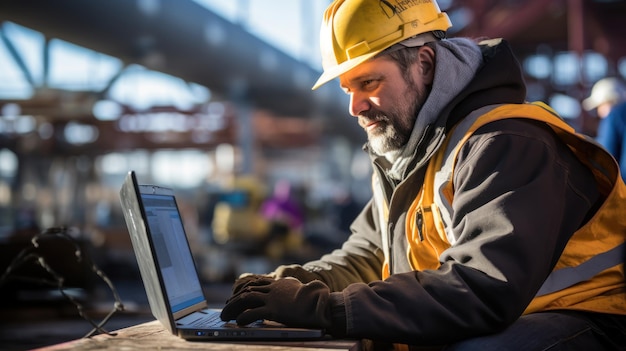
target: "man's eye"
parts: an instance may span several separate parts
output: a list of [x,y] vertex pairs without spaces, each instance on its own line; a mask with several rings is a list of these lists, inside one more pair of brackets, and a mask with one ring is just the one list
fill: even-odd
[[361,82],[362,89],[363,88],[367,88],[373,86],[373,85],[375,81],[370,79],[371,80],[365,80]]

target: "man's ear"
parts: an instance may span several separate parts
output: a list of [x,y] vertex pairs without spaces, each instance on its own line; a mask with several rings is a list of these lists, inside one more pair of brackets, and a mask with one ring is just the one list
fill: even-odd
[[419,71],[422,76],[422,80],[425,85],[432,85],[434,77],[435,65],[435,54],[434,50],[430,47],[425,45],[419,48],[418,53],[418,62],[420,70]]

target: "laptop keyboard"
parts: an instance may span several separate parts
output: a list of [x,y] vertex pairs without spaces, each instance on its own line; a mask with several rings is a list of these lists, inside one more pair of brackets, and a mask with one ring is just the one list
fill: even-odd
[[[203,328],[241,328],[234,320],[226,322],[221,319],[220,315],[220,311],[213,310],[207,309],[198,312],[204,315],[192,321],[187,323],[186,327]],[[263,320],[259,320],[252,323],[245,327],[271,327],[282,326],[280,324]]]
[[225,324],[225,322],[221,320],[219,312],[211,311],[207,311],[207,316],[199,319],[190,324],[191,326],[199,328],[205,328],[216,327],[221,326]]

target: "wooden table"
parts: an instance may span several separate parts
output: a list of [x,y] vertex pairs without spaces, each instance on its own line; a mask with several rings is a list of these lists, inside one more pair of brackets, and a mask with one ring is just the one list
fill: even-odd
[[250,341],[242,342],[207,341],[187,341],[169,332],[156,320],[115,331],[116,336],[111,336],[104,334],[98,335],[91,338],[85,338],[37,349],[39,351],[81,350],[191,350],[244,351],[305,351],[338,350],[362,351],[361,342],[354,340],[331,340],[333,339],[315,341],[255,342]]

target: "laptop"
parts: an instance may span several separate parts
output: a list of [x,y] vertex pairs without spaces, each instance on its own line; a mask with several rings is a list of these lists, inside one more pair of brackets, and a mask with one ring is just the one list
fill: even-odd
[[124,215],[152,314],[167,329],[173,334],[187,340],[295,340],[320,339],[326,334],[320,329],[291,328],[271,321],[258,321],[246,326],[239,326],[233,321],[225,322],[220,319],[220,310],[208,307],[197,272],[173,191],[172,189],[153,185],[138,185],[135,172],[131,170],[127,175],[120,191],[120,198]]

